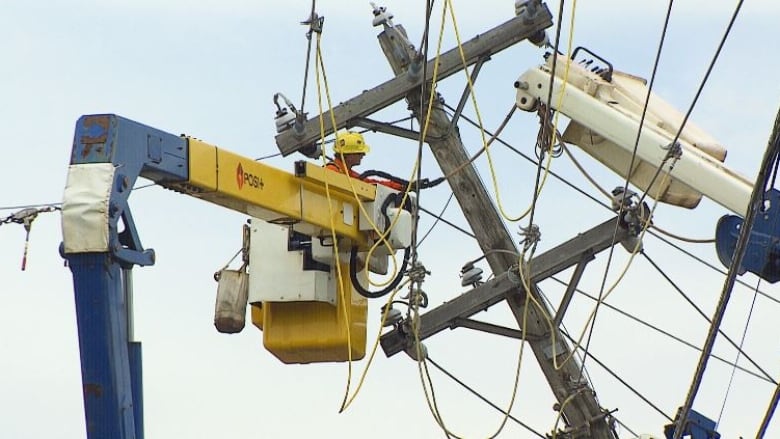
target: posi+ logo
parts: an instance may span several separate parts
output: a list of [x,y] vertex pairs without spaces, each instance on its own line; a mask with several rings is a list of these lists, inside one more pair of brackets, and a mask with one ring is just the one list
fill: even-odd
[[252,188],[259,189],[263,189],[264,184],[261,177],[252,174],[244,171],[243,166],[239,163],[236,170],[236,180],[239,190],[241,190],[245,184]]

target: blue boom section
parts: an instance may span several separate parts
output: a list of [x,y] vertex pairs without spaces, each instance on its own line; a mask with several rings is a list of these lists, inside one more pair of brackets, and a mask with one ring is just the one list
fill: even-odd
[[74,277],[75,298],[81,359],[82,381],[88,438],[141,438],[136,429],[135,409],[140,409],[140,400],[133,398],[127,327],[127,311],[120,265],[114,262],[109,253],[93,253],[68,256],[69,265]]
[[[139,175],[156,182],[186,181],[188,177],[188,153],[186,139],[113,115],[89,115],[80,117],[77,123],[70,164],[113,163],[116,169],[109,200],[109,251],[97,253],[71,253],[62,255],[67,259],[73,275],[79,339],[86,424],[88,439],[143,439],[143,423],[141,367],[141,343],[129,340],[128,327],[127,278],[133,265],[153,265],[155,252],[143,249],[128,206],[128,198]],[[120,233],[119,221],[125,225]]]
[[[780,237],[778,233],[780,229],[780,192],[776,189],[771,189],[764,194],[764,204],[755,217],[750,232],[750,236],[741,265],[738,269],[739,274],[744,274],[747,270],[772,283],[780,281]],[[732,215],[726,215],[719,220],[716,231],[716,248],[717,254],[722,264],[728,268],[731,264],[741,230],[745,225],[743,218]]]

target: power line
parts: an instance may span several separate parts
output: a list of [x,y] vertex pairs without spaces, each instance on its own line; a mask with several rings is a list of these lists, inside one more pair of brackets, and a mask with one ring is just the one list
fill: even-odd
[[576,341],[565,331],[560,332],[572,343],[573,343],[576,349],[582,351],[584,357],[589,357],[599,365],[603,369],[627,388],[627,389],[633,393],[657,412],[667,419],[668,421],[673,422],[673,419],[664,412],[655,404],[622,378],[610,368],[591,353],[584,350],[584,348],[578,345]]
[[438,215],[434,215],[435,219],[434,223],[430,227],[417,244],[419,247],[431,233],[439,222],[447,209],[454,196],[454,192],[451,192],[446,202]]
[[[9,206],[0,206],[0,211],[7,210],[19,210],[31,208],[54,207],[61,207],[63,203],[61,202],[53,202],[51,203],[46,203],[32,204]],[[143,189],[154,186],[156,186],[156,182],[147,184],[135,187],[132,189],[133,191]]]
[[739,348],[734,362],[734,366],[731,372],[725,395],[724,396],[722,405],[716,422],[716,426],[719,425],[723,415],[737,369],[737,365],[739,361],[747,334],[748,328],[752,318],[755,305],[758,295],[756,291],[753,296],[748,314],[739,344]]
[[17,210],[30,209],[48,207],[57,207],[62,205],[61,201],[56,203],[50,203],[30,204],[24,205],[8,206],[4,206],[0,207],[0,211],[7,210]]
[[[658,265],[658,264],[643,251],[641,253],[645,258],[670,284],[710,325],[712,325],[712,321],[701,308],[697,306],[693,300],[687,295],[681,289]],[[777,383],[768,372],[767,372],[752,359],[746,352],[742,351],[738,345],[725,333],[722,330],[718,329],[718,333],[724,337],[734,348],[741,352],[744,357],[763,374],[768,379],[773,383]]]
[[418,208],[423,212],[427,214],[432,216],[443,223],[446,224],[462,233],[476,240],[476,236],[470,232],[455,224],[434,213],[421,206]]
[[[670,0],[668,6],[664,24],[662,29],[651,76],[647,91],[642,113],[640,119],[635,142],[629,167],[629,170],[634,169],[635,162],[640,138],[647,111],[661,56],[674,0]],[[595,328],[596,319],[598,315],[598,311],[603,300],[607,279],[614,253],[614,248],[617,238],[619,224],[616,222],[606,264],[599,292],[598,300],[593,311],[593,317],[589,324],[589,330],[585,345],[585,353],[589,348]],[[623,218],[628,190],[630,172],[627,173],[623,191],[622,199],[619,205],[618,217]],[[641,197],[637,205],[642,205]],[[647,189],[648,190],[652,185],[652,180]],[[658,170],[662,169],[663,163],[658,168]],[[584,360],[581,367],[584,367]]]
[[[685,249],[654,232],[651,227],[648,233],[659,240],[705,266],[723,275],[727,275],[725,271],[697,256]],[[550,174],[562,183],[606,209],[612,211],[611,207],[572,183],[555,172],[550,170]],[[529,156],[518,149],[501,138],[497,136],[496,141],[500,143],[516,154],[535,165],[537,162]],[[759,289],[759,294],[777,304],[780,304],[780,300],[775,298],[763,291]],[[737,278],[736,282],[753,290],[754,286]],[[461,119],[465,120],[473,126],[478,126],[467,116],[462,114]],[[445,103],[445,107],[451,110],[455,109]],[[492,135],[488,130],[486,133]],[[693,241],[688,238],[687,241]],[[469,236],[473,236],[467,233]]]
[[[615,306],[607,302],[603,302],[602,305],[616,312],[621,315],[634,321],[665,336],[681,344],[697,351],[702,352],[701,348],[690,342],[661,328]],[[722,357],[712,354],[714,358],[728,365],[736,368],[743,372],[774,385],[773,380],[759,374],[736,364]],[[576,287],[575,291],[594,301],[598,300],[596,297]],[[569,284],[552,275],[551,279],[564,286]]]
[[468,385],[466,384],[444,368],[429,356],[426,360],[448,377],[460,385],[481,400],[510,419],[530,432],[543,439],[546,439],[546,436],[540,433],[531,427],[505,411]]
[[[651,230],[649,233],[656,238],[675,249],[705,266],[725,276],[727,272],[699,257],[661,236]],[[736,282],[743,286],[752,289],[756,289],[761,296],[777,304],[780,304],[780,300],[773,297],[767,293],[759,289],[757,285],[751,285],[744,281],[737,279]]]
[[[590,199],[606,208],[612,210],[609,206],[578,187],[552,170],[547,171],[561,182],[565,184],[582,195]],[[513,152],[532,164],[537,165],[540,163],[535,160],[512,145],[497,136],[496,136],[495,140],[509,149]],[[467,121],[470,124],[475,127],[479,127],[477,123],[464,114],[461,114],[460,118]],[[455,109],[446,103],[442,104],[450,111],[455,111]],[[492,136],[495,136],[495,134],[485,129],[485,133]]]

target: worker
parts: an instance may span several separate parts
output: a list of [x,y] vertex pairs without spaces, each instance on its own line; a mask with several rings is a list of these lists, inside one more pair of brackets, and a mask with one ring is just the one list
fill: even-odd
[[359,179],[367,183],[376,184],[380,184],[395,190],[404,191],[407,185],[399,181],[362,177],[352,168],[361,164],[363,157],[371,150],[360,133],[348,131],[337,135],[334,147],[334,152],[335,158],[325,166],[328,169],[346,174],[353,178]]

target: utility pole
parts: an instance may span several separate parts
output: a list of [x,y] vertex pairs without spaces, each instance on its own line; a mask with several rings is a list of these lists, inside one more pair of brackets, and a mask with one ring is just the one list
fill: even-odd
[[[522,325],[523,315],[527,313],[526,338],[557,400],[563,423],[567,426],[558,436],[563,439],[618,439],[610,425],[610,416],[597,402],[594,392],[582,376],[579,363],[573,357],[559,368],[554,367],[572,354],[559,329],[555,328],[556,358],[552,358],[552,337],[546,321],[560,321],[561,314],[556,317],[545,307],[543,316],[534,306],[524,311],[525,293],[523,287],[507,288],[505,298],[518,323]],[[374,24],[385,26],[377,38],[396,76],[389,80],[337,106],[322,116],[327,120],[335,120],[335,126],[326,123],[324,135],[330,135],[337,129],[361,126],[395,135],[416,138],[421,134],[369,120],[368,116],[404,98],[420,123],[428,116],[418,111],[425,97],[420,95],[420,86],[424,82],[431,86],[434,60],[420,59],[401,26],[393,25],[389,14],[383,19],[384,9],[376,8]],[[518,261],[514,255],[490,250],[506,250],[517,253],[517,249],[496,210],[473,165],[467,165],[447,180],[496,277],[508,272]],[[473,65],[472,80],[476,77],[483,63],[500,51],[520,41],[526,40],[541,43],[545,37],[544,30],[552,25],[552,17],[547,7],[538,0],[530,0],[518,8],[518,16],[465,42],[461,48],[468,67]],[[457,131],[457,119],[468,97],[467,90],[460,99],[454,122],[435,104],[430,115],[429,128],[425,139],[444,174],[448,175],[470,159]],[[277,147],[284,156],[306,150],[321,136],[318,118],[304,120],[305,115],[299,114],[294,124],[276,136]],[[464,69],[460,49],[454,48],[442,54],[438,61],[439,80]],[[576,282],[589,258],[585,257],[578,264],[572,284]],[[544,303],[533,282],[529,292],[540,303]],[[558,314],[563,312],[568,303],[565,299]],[[565,297],[570,298],[573,291],[571,285]],[[504,327],[504,333],[518,332]],[[500,299],[492,298],[493,302],[488,305],[497,303]]]
[[[557,327],[552,330],[556,332],[554,339],[556,358],[552,358],[552,336],[546,322],[555,319],[549,309],[539,310],[535,307],[524,310],[525,294],[532,294],[538,303],[545,304],[536,286],[532,284],[529,292],[520,287],[510,289],[505,298],[519,325],[523,325],[523,315],[527,315],[526,323],[528,342],[556,398],[570,437],[574,439],[581,438],[616,439],[615,435],[609,423],[609,413],[600,407],[593,391],[581,374],[579,362],[572,358],[557,369],[555,359],[561,364],[572,352]],[[516,257],[505,252],[489,252],[498,249],[518,252],[515,245],[490,198],[473,165],[469,164],[449,178],[449,183],[458,202],[494,274],[498,276],[506,272],[519,261]],[[458,131],[444,111],[435,102],[429,115],[421,113],[416,109],[427,108],[426,96],[421,96],[419,88],[407,92],[406,99],[421,125],[428,119],[429,126],[426,140],[444,175],[448,175],[470,159],[459,136]],[[382,48],[396,76],[404,75],[417,57],[402,27],[387,25],[378,37]]]

